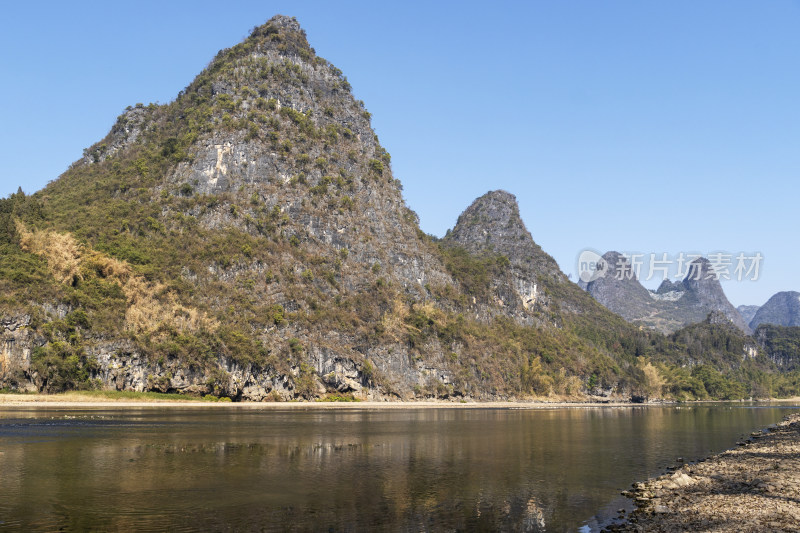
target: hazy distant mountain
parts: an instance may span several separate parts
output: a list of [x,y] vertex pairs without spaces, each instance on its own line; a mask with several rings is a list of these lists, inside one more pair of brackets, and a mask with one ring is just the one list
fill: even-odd
[[750,324],[756,313],[761,307],[757,305],[739,305],[737,309],[745,322]]
[[609,267],[606,274],[586,284],[585,288],[590,295],[606,307],[629,321],[637,321],[651,316],[654,309],[653,300],[649,292],[636,278],[635,273],[631,271],[629,262],[623,255],[615,251],[608,251],[602,257]]
[[630,266],[625,258],[617,252],[608,252],[602,257],[609,263],[609,270],[604,276],[588,283],[585,288],[592,296],[605,306],[629,321],[646,325],[663,332],[669,333],[689,324],[701,322],[713,311],[721,312],[734,325],[745,333],[751,333],[750,329],[739,313],[728,300],[719,282],[713,274],[713,268],[706,258],[698,258],[690,264],[686,277],[681,282],[664,281],[656,291],[648,291],[633,274],[624,275],[630,272]]
[[753,317],[750,323],[750,327],[754,329],[763,323],[785,326],[800,326],[800,292],[790,291],[783,291],[775,294],[762,306],[758,310]]

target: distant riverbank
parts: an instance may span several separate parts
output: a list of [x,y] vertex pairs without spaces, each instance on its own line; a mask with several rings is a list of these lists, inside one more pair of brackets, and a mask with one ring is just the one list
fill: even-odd
[[[284,409],[288,408],[307,409],[311,408],[336,409],[392,409],[415,408],[491,408],[524,409],[625,407],[665,404],[647,404],[613,401],[565,401],[561,400],[517,401],[458,401],[436,400],[406,401],[333,401],[243,402],[222,401],[215,397],[191,397],[183,395],[146,392],[118,391],[73,391],[56,394],[20,393],[0,393],[0,406],[21,405],[44,405],[54,407],[101,407],[106,406],[121,407],[164,406],[171,405],[205,407],[272,408]],[[765,401],[765,405],[771,403],[800,403],[800,398]],[[674,405],[690,405],[694,402]],[[735,404],[741,402],[725,402]]]
[[610,527],[609,531],[657,531],[661,532],[686,531],[736,531],[741,532],[800,531],[800,421],[800,413],[786,416],[783,422],[752,434],[735,448],[714,456],[700,463],[684,466],[672,473],[637,484],[627,494],[638,507],[624,525]]
[[611,407],[628,407],[636,404],[625,402],[512,401],[492,401],[488,402],[432,400],[416,401],[331,401],[243,402],[220,401],[216,398],[203,398],[189,397],[176,394],[140,393],[109,391],[93,391],[89,392],[70,392],[55,394],[0,394],[0,406],[19,405],[37,405],[57,407],[87,407],[96,406],[131,407],[154,406],[211,407],[282,409],[392,409],[415,408],[502,408],[535,409],[567,407],[584,408]]

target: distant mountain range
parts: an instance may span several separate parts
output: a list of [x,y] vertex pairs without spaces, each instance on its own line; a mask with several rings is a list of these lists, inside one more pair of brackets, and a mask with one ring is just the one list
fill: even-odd
[[663,281],[656,291],[650,291],[640,283],[627,258],[618,252],[611,251],[601,256],[608,266],[605,275],[581,285],[589,294],[606,307],[630,321],[667,333],[675,331],[687,325],[703,321],[713,311],[720,312],[741,331],[747,334],[751,333],[750,328],[735,307],[728,301],[709,261],[704,258],[697,258],[690,264],[685,278],[681,282]]
[[734,308],[725,295],[721,285],[714,274],[712,264],[706,258],[698,258],[691,263],[684,279],[679,281],[664,280],[656,291],[647,290],[639,281],[628,259],[618,252],[610,251],[601,257],[605,263],[600,269],[604,274],[588,282],[580,281],[579,285],[601,304],[630,322],[641,324],[668,334],[688,325],[702,322],[711,312],[716,312],[718,317],[725,317],[744,334],[752,334],[760,324],[795,327],[800,325],[800,292],[790,291],[776,293],[763,306],[744,305]]

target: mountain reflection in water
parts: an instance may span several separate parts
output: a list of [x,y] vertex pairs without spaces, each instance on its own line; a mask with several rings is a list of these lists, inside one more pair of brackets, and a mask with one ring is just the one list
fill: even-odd
[[63,409],[18,407],[0,409],[0,529],[53,530],[135,530],[139,531],[254,530],[408,531],[441,530],[575,531],[582,527],[595,530],[627,502],[617,495],[635,481],[658,473],[680,456],[690,461],[734,445],[739,435],[777,421],[792,408],[736,406],[648,407],[528,410],[490,409],[286,410],[233,406],[222,408]]

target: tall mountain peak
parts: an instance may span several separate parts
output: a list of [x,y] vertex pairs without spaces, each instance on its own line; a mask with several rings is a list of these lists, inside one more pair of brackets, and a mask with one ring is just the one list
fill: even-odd
[[[381,146],[363,102],[355,100],[344,73],[314,52],[297,20],[281,15],[254,29],[244,41],[218,53],[211,63],[169,104],[134,105],[124,112],[105,138],[93,146],[67,172],[36,195],[36,201],[55,206],[47,222],[30,219],[32,236],[45,226],[84,240],[88,256],[97,250],[133,264],[122,269],[146,270],[146,278],[159,286],[174,283],[188,289],[181,293],[188,315],[211,316],[223,336],[234,330],[238,344],[211,336],[192,346],[212,346],[241,364],[257,353],[279,353],[291,338],[293,364],[311,364],[319,376],[347,372],[350,386],[366,357],[378,372],[392,372],[395,390],[410,391],[419,376],[392,350],[367,348],[372,342],[360,337],[371,328],[384,332],[387,344],[403,337],[409,302],[425,301],[431,291],[455,284],[430,241],[419,229],[416,214],[405,206],[399,181],[393,177],[390,154]],[[271,371],[247,379],[259,381],[258,392],[232,392],[260,399],[271,389],[261,381],[267,374],[289,376],[284,357],[278,366],[273,357]],[[289,397],[290,393],[284,380],[280,393]],[[42,240],[58,240],[55,234],[46,233]],[[127,327],[121,318],[112,327]],[[139,352],[144,342],[128,349]],[[46,253],[49,247],[29,250]],[[150,329],[159,329],[155,318]],[[157,334],[145,328],[145,336]],[[268,364],[262,356],[257,365]]]
[[475,200],[458,218],[457,223],[447,237],[474,251],[494,250],[496,246],[506,247],[511,239],[525,237],[532,239],[520,217],[518,204],[515,196],[503,190],[497,190],[488,192]]

